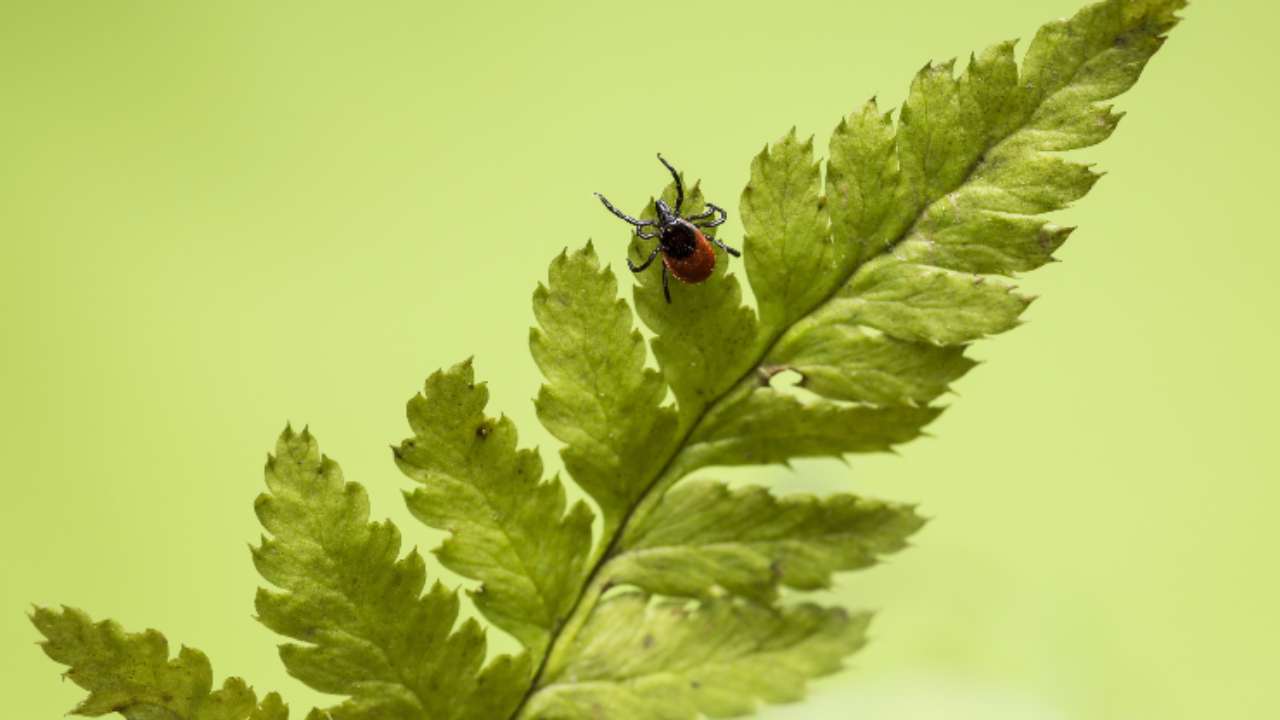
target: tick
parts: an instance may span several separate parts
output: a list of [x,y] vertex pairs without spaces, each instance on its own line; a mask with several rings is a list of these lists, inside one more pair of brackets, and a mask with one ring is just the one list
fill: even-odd
[[685,217],[681,215],[684,193],[681,177],[674,167],[659,154],[658,158],[671,174],[676,186],[676,198],[674,210],[661,199],[656,200],[655,207],[658,216],[656,220],[639,220],[620,211],[599,193],[595,194],[610,212],[635,227],[635,236],[645,239],[657,239],[658,243],[643,262],[637,266],[628,256],[627,264],[632,273],[639,273],[649,267],[658,255],[662,254],[662,279],[664,298],[670,304],[669,274],[690,285],[703,282],[712,274],[716,261],[714,244],[736,258],[742,253],[713,237],[708,238],[701,230],[716,227],[724,223],[727,217],[726,211],[710,202],[706,204],[706,211],[698,215]]

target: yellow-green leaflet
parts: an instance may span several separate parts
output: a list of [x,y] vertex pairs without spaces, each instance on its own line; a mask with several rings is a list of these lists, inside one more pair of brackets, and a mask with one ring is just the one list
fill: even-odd
[[130,720],[286,720],[289,711],[276,693],[270,693],[259,703],[254,691],[238,678],[228,678],[220,689],[214,690],[212,669],[206,656],[200,651],[185,647],[171,660],[168,641],[158,632],[128,633],[112,621],[93,623],[85,613],[71,607],[62,610],[36,609],[30,619],[46,638],[41,644],[46,654],[57,662],[71,667],[65,676],[90,693],[72,712],[95,717],[117,712]]

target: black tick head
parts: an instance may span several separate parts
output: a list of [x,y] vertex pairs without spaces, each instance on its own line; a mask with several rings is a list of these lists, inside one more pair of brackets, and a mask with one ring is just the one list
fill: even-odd
[[666,204],[664,200],[659,199],[655,203],[655,208],[657,212],[660,225],[665,226],[672,224],[675,220],[675,215],[670,206]]

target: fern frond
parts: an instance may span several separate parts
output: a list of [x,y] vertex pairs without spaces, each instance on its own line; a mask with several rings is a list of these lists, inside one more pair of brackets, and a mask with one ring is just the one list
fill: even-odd
[[[534,296],[530,350],[545,379],[536,399],[537,417],[560,443],[566,473],[599,509],[599,535],[587,502],[569,503],[560,477],[546,478],[537,452],[519,448],[514,423],[485,415],[488,394],[469,361],[430,376],[407,410],[412,436],[394,448],[395,462],[414,484],[404,497],[415,518],[449,534],[435,553],[442,564],[475,584],[469,594],[481,616],[522,643],[521,655],[487,658],[484,627],[475,619],[460,620],[459,594],[436,583],[428,589],[425,563],[415,549],[402,555],[400,530],[390,522],[372,522],[364,488],[348,482],[308,432],[281,434],[255,509],[267,533],[252,558],[271,588],[259,590],[256,605],[261,623],[292,640],[279,650],[287,670],[312,688],[344,698],[310,720],[688,720],[749,714],[759,702],[797,701],[809,680],[832,672],[864,643],[869,615],[804,603],[795,597],[900,550],[924,522],[911,506],[845,494],[819,498],[687,477],[704,469],[889,451],[920,436],[943,409],[936,401],[975,364],[965,353],[973,342],[1015,328],[1032,300],[1015,289],[1014,276],[1049,263],[1072,231],[1043,217],[1084,197],[1100,175],[1062,154],[1109,138],[1121,117],[1106,103],[1131,87],[1177,21],[1184,0],[1106,0],[1040,29],[1019,68],[1009,41],[972,56],[957,75],[955,62],[928,65],[917,73],[897,117],[871,101],[839,122],[824,162],[794,129],[754,157],[740,210],[745,232],[742,261],[721,260],[708,281],[675,286],[668,306],[657,273],[636,275],[632,309],[620,295],[617,277],[592,245],[557,256]],[[153,630],[136,636],[73,611],[37,610],[31,619],[47,639],[44,648],[91,695],[76,711],[90,716],[118,712],[133,720],[287,720],[287,709],[275,694],[262,700],[234,677],[215,691],[207,658],[186,648],[171,660],[165,639]],[[701,186],[691,185],[683,211],[695,215],[708,205]],[[745,305],[736,263],[744,267],[756,305]],[[650,330],[653,368],[637,318]],[[791,388],[775,381],[782,374],[801,379]],[[661,197],[673,205],[674,184]]]

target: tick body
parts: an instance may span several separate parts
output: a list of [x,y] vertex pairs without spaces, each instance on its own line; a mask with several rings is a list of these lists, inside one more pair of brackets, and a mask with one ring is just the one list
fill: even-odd
[[685,217],[680,214],[683,202],[683,185],[679,173],[659,154],[658,159],[670,172],[675,182],[677,195],[674,209],[660,199],[654,203],[658,218],[654,220],[640,220],[619,211],[602,194],[595,194],[614,215],[634,226],[637,238],[656,239],[658,243],[643,262],[638,265],[627,257],[628,268],[634,273],[644,271],[660,253],[662,257],[662,277],[664,297],[670,304],[669,275],[684,282],[694,284],[705,281],[713,273],[716,262],[715,245],[738,258],[741,252],[712,237],[708,238],[701,230],[718,226],[725,222],[728,213],[712,203],[706,203],[706,211],[698,215]]
[[661,232],[659,247],[665,269],[678,279],[687,283],[698,283],[707,279],[713,273],[716,262],[715,252],[712,244],[698,227],[685,219],[678,219]]

